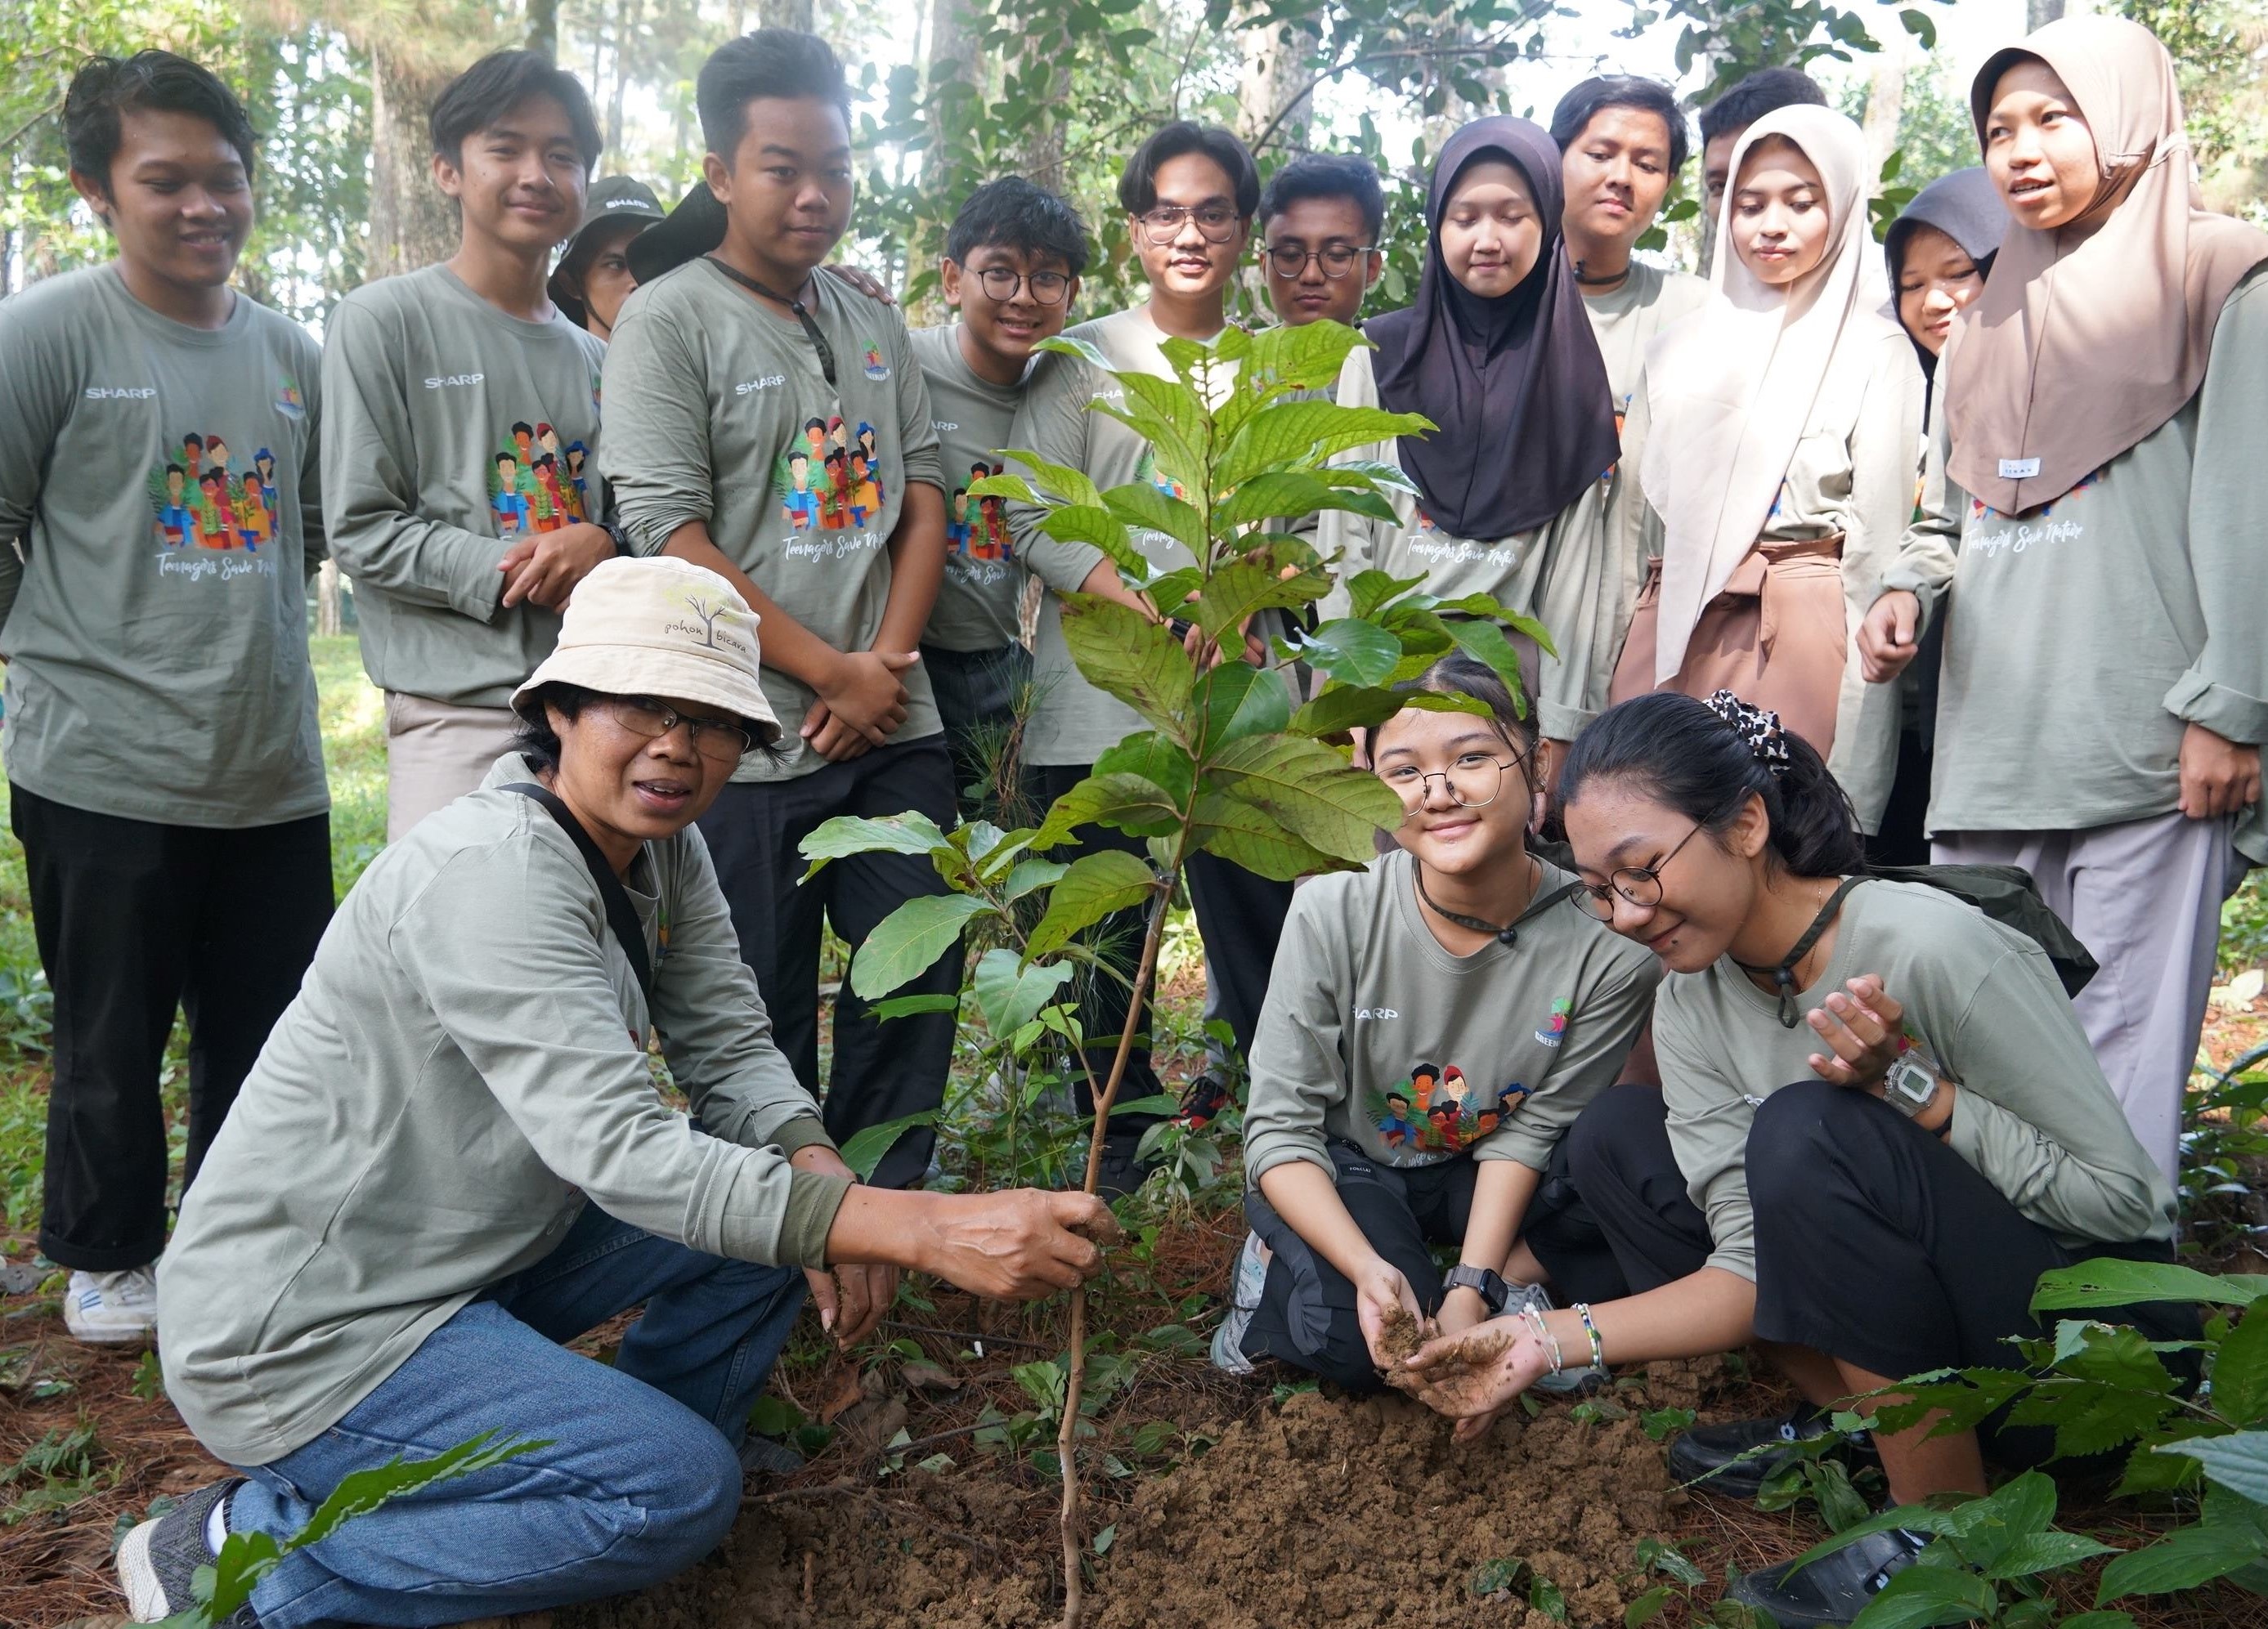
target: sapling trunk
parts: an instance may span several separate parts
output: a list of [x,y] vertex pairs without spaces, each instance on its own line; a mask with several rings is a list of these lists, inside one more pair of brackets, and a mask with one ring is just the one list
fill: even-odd
[[[1085,1337],[1086,1291],[1083,1284],[1073,1288],[1071,1298],[1069,1364],[1058,1434],[1058,1460],[1063,1489],[1059,1520],[1065,1592],[1063,1629],[1079,1629],[1084,1598],[1079,1514],[1082,1487],[1075,1464],[1075,1442],[1086,1361]],[[1090,1194],[1096,1192],[1108,1119],[1126,1069],[1158,958],[1174,875],[1168,874],[1152,906],[1124,1024],[1108,1078],[1094,1097],[1094,1112],[1082,1190]]]

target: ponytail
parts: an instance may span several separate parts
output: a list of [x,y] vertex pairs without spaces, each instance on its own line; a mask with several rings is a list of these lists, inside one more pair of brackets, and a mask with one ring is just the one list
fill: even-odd
[[1563,804],[1573,804],[1593,780],[1622,783],[1719,834],[1729,827],[1752,794],[1763,802],[1769,826],[1769,854],[1777,863],[1798,877],[1822,877],[1861,873],[1866,866],[1856,816],[1845,792],[1810,744],[1782,730],[1776,714],[1757,709],[1721,690],[1706,703],[1675,692],[1656,691],[1613,706],[1578,736],[1560,773],[1559,795]]

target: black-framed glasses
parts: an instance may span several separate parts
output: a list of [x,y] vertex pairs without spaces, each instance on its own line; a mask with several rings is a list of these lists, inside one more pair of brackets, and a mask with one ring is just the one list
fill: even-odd
[[1697,821],[1683,837],[1653,867],[1624,867],[1611,872],[1606,884],[1578,883],[1570,898],[1586,912],[1602,921],[1612,921],[1616,895],[1640,909],[1649,909],[1660,905],[1664,896],[1660,873],[1714,816]]
[[1325,277],[1336,281],[1348,276],[1359,257],[1373,252],[1373,246],[1351,246],[1335,242],[1317,250],[1311,250],[1292,244],[1275,246],[1263,251],[1275,275],[1287,281],[1299,278],[1311,260],[1317,263]]
[[1423,808],[1434,781],[1440,780],[1449,798],[1458,806],[1469,809],[1488,806],[1501,794],[1504,772],[1523,762],[1521,755],[1501,761],[1487,752],[1462,753],[1446,771],[1425,772],[1408,763],[1379,772],[1379,778],[1399,795],[1405,807],[1405,820]]
[[1241,217],[1231,205],[1211,202],[1198,206],[1156,205],[1138,217],[1146,237],[1153,246],[1167,246],[1179,237],[1185,223],[1194,221],[1200,234],[1211,244],[1226,243],[1233,235]]
[[1066,297],[1071,279],[1065,274],[1047,270],[1021,274],[1008,267],[993,266],[972,273],[987,298],[1002,305],[1013,300],[1020,290],[1027,290],[1035,304],[1051,307],[1062,304]]
[[681,723],[687,726],[694,748],[700,755],[719,762],[736,762],[754,747],[754,737],[740,723],[697,718],[681,713],[651,697],[608,698],[604,704],[610,716],[625,730],[648,738],[664,737]]

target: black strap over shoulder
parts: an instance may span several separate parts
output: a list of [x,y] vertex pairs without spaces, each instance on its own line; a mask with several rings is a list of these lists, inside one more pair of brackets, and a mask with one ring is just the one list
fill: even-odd
[[543,808],[576,845],[598,887],[611,930],[630,963],[640,989],[651,1010],[653,985],[652,967],[642,923],[623,884],[595,842],[561,799],[548,789],[530,781],[508,784],[504,789],[526,796]]
[[2068,996],[2076,996],[2099,971],[2096,959],[2040,894],[2029,872],[2016,865],[1937,865],[1873,868],[1870,874],[1886,880],[1923,884],[1962,899],[1990,918],[2020,932],[2035,942],[2049,958]]

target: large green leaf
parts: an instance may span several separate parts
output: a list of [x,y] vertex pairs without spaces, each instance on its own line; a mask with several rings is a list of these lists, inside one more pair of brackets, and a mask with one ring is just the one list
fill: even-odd
[[2123,1553],[2104,1567],[2097,1596],[2098,1606],[2132,1596],[2163,1594],[2192,1589],[2232,1572],[2268,1559],[2268,1537],[2257,1529],[2195,1525],[2177,1528],[2160,1542]]
[[1491,622],[1445,619],[1447,633],[1462,651],[1493,670],[1504,682],[1521,717],[1528,717],[1531,710],[1524,683],[1520,657],[1500,627]]
[[2191,1457],[2199,1462],[2207,1479],[2257,1503],[2268,1503],[2268,1431],[2249,1431],[2221,1437],[2197,1439],[2164,1444],[2158,1452]]
[[1287,726],[1294,733],[1322,737],[1336,735],[1358,728],[1372,728],[1401,712],[1407,701],[1407,694],[1379,686],[1339,685],[1331,687],[1300,707]]
[[2082,1534],[2057,1530],[2021,1535],[2015,1537],[1985,1571],[1986,1577],[1998,1580],[2014,1580],[2061,1570],[2102,1555],[2117,1553],[2114,1547]]
[[1543,623],[1529,615],[1512,610],[1488,595],[1474,592],[1452,599],[1438,600],[1431,609],[1446,618],[1458,616],[1498,623],[1534,641],[1544,653],[1557,656],[1556,645]]
[[1099,503],[1060,506],[1049,510],[1040,525],[1049,537],[1060,542],[1089,545],[1102,551],[1120,569],[1139,577],[1147,577],[1150,569],[1148,559],[1134,542],[1125,524],[1108,508]]
[[2238,1427],[2268,1424],[2268,1308],[2259,1312],[2248,1312],[2217,1347],[2212,1375],[2212,1397],[2216,1413]]
[[841,1158],[863,1180],[870,1178],[881,1160],[907,1131],[934,1124],[939,1117],[938,1111],[925,1111],[861,1129],[844,1143],[840,1151]]
[[1103,503],[1116,517],[1129,526],[1145,527],[1175,539],[1197,559],[1203,560],[1207,551],[1207,536],[1204,517],[1189,503],[1171,496],[1152,483],[1138,481],[1113,488],[1102,495]]
[[972,980],[976,997],[990,1034],[1000,1040],[1010,1037],[1032,1021],[1074,972],[1069,962],[1043,963],[1024,967],[1013,950],[997,948],[988,950],[976,965]]
[[1020,899],[1039,888],[1053,884],[1068,869],[1068,863],[1029,856],[1017,862],[1010,870],[1005,884],[1005,897],[1009,902]]
[[1384,606],[1409,591],[1421,588],[1427,579],[1422,575],[1406,579],[1398,579],[1383,571],[1368,568],[1354,575],[1347,583],[1352,616],[1371,619]]
[[1253,335],[1246,365],[1248,372],[1264,376],[1300,389],[1326,389],[1335,385],[1348,354],[1354,349],[1371,344],[1356,329],[1329,319],[1302,325],[1275,327]]
[[1191,837],[1197,846],[1263,877],[1288,882],[1322,872],[1344,869],[1349,862],[1316,849],[1284,829],[1280,823],[1268,811],[1217,792],[1200,795],[1195,806]]
[[823,822],[799,842],[797,852],[811,862],[800,881],[807,881],[832,860],[865,853],[880,852],[916,855],[940,855],[957,861],[959,852],[932,820],[917,811],[884,818],[836,816]]
[[1129,774],[1139,776],[1165,790],[1176,807],[1185,806],[1194,785],[1195,767],[1186,749],[1161,732],[1152,730],[1129,736],[1098,755],[1092,770],[1094,774]]
[[1041,459],[1035,453],[1025,450],[1004,449],[1004,456],[1030,470],[1041,488],[1067,504],[1100,506],[1101,494],[1092,479],[1078,468]]
[[1372,621],[1355,616],[1325,621],[1317,630],[1306,635],[1300,646],[1300,655],[1308,664],[1348,685],[1374,686],[1387,682],[1403,657],[1403,641]]
[[1178,827],[1181,810],[1166,791],[1142,776],[1123,773],[1089,775],[1059,796],[1048,812],[1034,846],[1043,849],[1056,848],[1070,840],[1077,828],[1092,825],[1108,826],[1139,836],[1167,835]]
[[1178,739],[1190,735],[1189,715],[1195,675],[1189,658],[1170,630],[1129,606],[1098,597],[1074,595],[1064,598],[1061,623],[1068,649],[1082,675],[1091,683],[1130,706],[1154,727]]
[[1998,1593],[1988,1581],[1963,1569],[1915,1566],[1896,1574],[1853,1620],[1853,1629],[1926,1629],[1987,1619],[1998,1609]]
[[1034,929],[1027,943],[1026,959],[1035,958],[1062,947],[1076,935],[1116,912],[1143,903],[1156,892],[1158,877],[1140,858],[1120,850],[1104,850],[1080,856],[1052,888],[1046,914]]
[[1204,723],[1200,751],[1209,755],[1227,742],[1250,736],[1279,733],[1288,727],[1292,712],[1290,693],[1284,673],[1277,670],[1255,667],[1239,660],[1220,663],[1199,684],[1199,707]]
[[951,893],[919,896],[907,900],[873,928],[851,958],[850,984],[855,994],[869,1002],[884,996],[926,970],[955,944],[968,920],[991,908],[983,898]]
[[1419,415],[1390,413],[1380,408],[1341,407],[1327,400],[1294,400],[1274,404],[1248,420],[1220,457],[1213,475],[1221,488],[1234,488],[1266,471],[1321,461],[1341,451],[1433,429],[1432,422]]
[[2030,1302],[2033,1311],[2119,1307],[2152,1302],[2171,1302],[2248,1306],[2268,1289],[2268,1278],[2253,1275],[2212,1275],[2176,1264],[2098,1258],[2042,1273]]
[[1350,862],[1365,862],[1375,853],[1373,833],[1398,826],[1403,811],[1398,796],[1368,772],[1352,767],[1344,754],[1307,737],[1279,735],[1248,737],[1226,744],[1210,761],[1209,778],[1213,787],[1234,799],[1270,813],[1292,834],[1322,852]]
[[1263,564],[1238,561],[1215,570],[1194,602],[1198,613],[1196,619],[1211,640],[1230,646],[1233,658],[1238,633],[1250,617],[1264,610],[1293,608],[1308,604],[1329,590],[1329,579],[1320,573],[1295,572],[1288,577]]
[[1160,470],[1187,482],[1201,481],[1204,474],[1203,451],[1208,439],[1205,407],[1197,393],[1185,384],[1137,371],[1123,371],[1116,376],[1124,392],[1123,408],[1128,419],[1151,443]]

